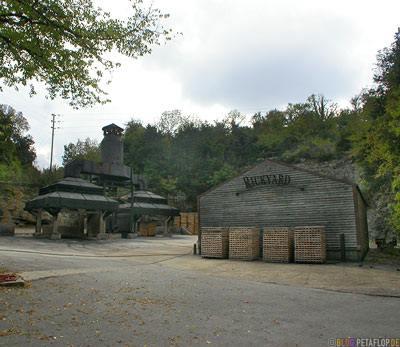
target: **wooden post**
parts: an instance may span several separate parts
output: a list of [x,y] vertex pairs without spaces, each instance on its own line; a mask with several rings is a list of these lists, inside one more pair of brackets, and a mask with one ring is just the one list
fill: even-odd
[[41,231],[42,225],[41,226],[42,214],[42,209],[39,209],[36,216],[35,234],[37,236],[42,234],[42,229]]
[[53,216],[52,231],[50,237],[50,239],[54,240],[58,240],[61,239],[61,235],[58,232],[58,213],[54,215]]
[[133,194],[134,194],[133,175],[133,170],[131,166],[130,169],[130,189],[131,197],[130,216],[130,233],[135,233],[136,229],[135,227],[134,214],[134,198]]
[[171,217],[167,217],[164,222],[164,226],[163,237],[169,236],[168,231],[168,224],[172,217],[170,216]]

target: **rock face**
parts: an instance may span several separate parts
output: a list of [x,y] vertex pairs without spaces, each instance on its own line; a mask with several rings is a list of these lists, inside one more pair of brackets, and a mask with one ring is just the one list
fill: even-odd
[[[13,195],[6,195],[0,196],[0,223],[19,225],[28,225],[26,224],[35,225],[35,217],[26,211],[24,209],[26,199],[20,191],[16,191]],[[42,221],[45,224],[50,223],[51,219],[50,215],[46,212],[47,213],[43,213]]]
[[347,158],[342,159],[323,162],[317,162],[305,161],[294,165],[302,168],[340,179],[343,179],[356,184],[362,189],[362,172],[351,159]]

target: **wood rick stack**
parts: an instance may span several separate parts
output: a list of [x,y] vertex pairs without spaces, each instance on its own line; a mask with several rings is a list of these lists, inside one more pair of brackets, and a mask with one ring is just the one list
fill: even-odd
[[201,253],[202,257],[215,258],[228,258],[229,252],[229,232],[227,228],[216,228],[210,227],[208,228],[202,228],[201,235]]
[[260,233],[258,228],[252,227],[230,227],[229,230],[229,259],[246,260],[254,260],[259,258],[259,251]]
[[288,263],[293,260],[293,231],[291,228],[283,227],[265,227],[263,230],[263,262],[277,262]]
[[326,260],[326,248],[325,227],[321,226],[311,226],[309,227],[296,227],[294,230],[295,258],[295,262],[310,263],[324,263]]

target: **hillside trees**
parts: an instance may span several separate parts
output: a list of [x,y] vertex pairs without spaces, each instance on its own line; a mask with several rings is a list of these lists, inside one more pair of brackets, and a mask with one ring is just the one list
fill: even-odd
[[10,106],[4,105],[0,105],[0,162],[1,168],[0,179],[4,179],[4,176],[16,177],[21,172],[22,168],[32,166],[36,156],[33,146],[33,138],[25,133],[29,130],[29,125],[26,119],[21,112],[18,112]]
[[382,231],[386,233],[391,230],[400,231],[400,111],[400,27],[392,45],[379,52],[377,59],[377,68],[374,76],[375,86],[362,94],[363,106],[361,114],[363,121],[362,125],[353,138],[353,154],[366,171],[366,177],[370,187],[370,194],[378,194],[378,200],[384,201],[387,208],[387,215],[383,217],[380,224]]
[[257,113],[252,117],[252,124],[254,132],[257,137],[257,147],[260,152],[258,155],[262,157],[276,157],[291,162],[296,162],[302,159],[325,160],[332,159],[339,155],[340,148],[339,141],[345,142],[350,134],[345,134],[345,129],[338,124],[343,122],[343,118],[348,110],[339,110],[336,104],[327,99],[322,95],[316,95],[314,94],[307,98],[306,102],[293,104],[289,103],[285,110],[273,110],[269,111],[264,115]]
[[36,155],[31,136],[26,134],[29,129],[28,122],[21,112],[18,112],[10,106],[4,105],[0,105],[0,211],[0,221],[11,222],[11,211],[21,211],[23,206],[23,199],[32,194],[35,189],[28,187],[23,187],[18,183],[33,183],[32,180],[38,177],[38,172],[33,166]]
[[5,85],[15,87],[29,85],[31,95],[35,94],[34,80],[46,84],[49,98],[61,97],[67,99],[73,107],[82,107],[108,101],[104,98],[105,92],[100,85],[104,71],[109,72],[120,65],[112,60],[108,53],[115,50],[125,56],[134,58],[151,53],[151,46],[159,43],[162,38],[169,40],[172,32],[163,28],[159,22],[168,16],[153,8],[143,8],[140,0],[129,0],[132,4],[132,11],[126,20],[112,18],[110,14],[94,7],[91,0],[0,0],[0,78]]
[[144,174],[149,180],[151,189],[160,194],[167,196],[172,200],[184,197],[185,201],[179,208],[196,209],[198,195],[219,184],[264,158],[270,157],[291,162],[297,162],[304,159],[325,160],[343,156],[350,148],[349,138],[358,127],[359,117],[357,112],[351,109],[339,110],[336,105],[320,95],[312,95],[303,103],[289,104],[285,110],[272,110],[264,114],[257,113],[252,117],[250,125],[246,124],[244,116],[237,111],[232,111],[221,120],[210,123],[199,120],[195,117],[182,115],[179,110],[166,111],[154,125],[143,126],[140,121],[132,120],[126,124],[124,138],[125,163],[133,167],[135,173]]

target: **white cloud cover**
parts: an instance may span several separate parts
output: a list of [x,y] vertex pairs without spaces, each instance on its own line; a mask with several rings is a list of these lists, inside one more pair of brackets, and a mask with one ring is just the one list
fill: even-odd
[[[38,154],[38,164],[43,167],[49,164],[51,138],[51,113],[60,114],[55,140],[55,163],[60,164],[64,145],[86,137],[102,140],[102,126],[114,122],[122,126],[131,118],[140,119],[145,123],[154,122],[165,110],[180,109],[186,114],[193,114],[210,121],[224,116],[233,108],[249,114],[274,108],[281,108],[290,102],[303,102],[311,93],[320,93],[342,105],[363,88],[371,85],[377,51],[391,44],[399,25],[400,2],[396,0],[368,1],[351,0],[334,2],[311,0],[282,0],[278,1],[264,0],[154,0],[154,6],[171,15],[165,25],[183,33],[167,44],[155,47],[152,54],[135,60],[121,58],[123,66],[113,74],[113,82],[107,89],[112,103],[88,109],[72,110],[65,100],[46,100],[43,86],[35,97],[29,98],[27,89],[21,88],[19,93],[7,88],[0,95],[0,103],[8,104],[23,113],[30,123]],[[121,17],[130,10],[128,0],[96,0],[98,5]]]

